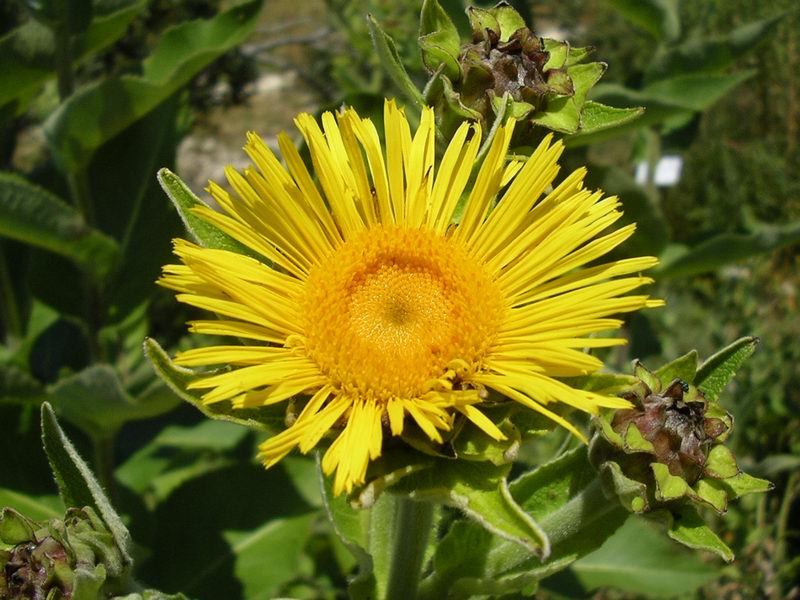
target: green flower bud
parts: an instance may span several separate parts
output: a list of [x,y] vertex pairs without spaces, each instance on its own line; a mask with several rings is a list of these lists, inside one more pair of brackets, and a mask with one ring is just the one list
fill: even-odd
[[[472,39],[460,46],[456,29],[446,12],[433,0],[426,0],[421,14],[419,42],[424,63],[432,77],[426,89],[425,100],[437,108],[440,122],[448,128],[466,119],[491,123],[499,116],[527,120],[530,124],[569,134],[584,130],[582,115],[589,89],[599,80],[605,69],[604,63],[578,64],[588,56],[590,48],[571,48],[567,42],[540,38],[527,26],[523,18],[505,1],[490,9],[470,7],[467,11],[472,29]],[[634,119],[642,111],[635,109],[613,117]],[[612,121],[592,124],[595,129],[615,125]]]
[[638,380],[631,389],[621,395],[635,406],[630,409],[604,412],[596,421],[598,433],[592,441],[590,455],[594,463],[605,475],[608,485],[621,497],[618,489],[638,490],[624,503],[633,512],[645,512],[666,506],[677,501],[709,506],[721,514],[726,511],[728,501],[750,491],[766,491],[771,483],[751,477],[741,471],[732,453],[724,444],[733,426],[733,417],[715,402],[710,402],[691,383],[675,378],[666,385],[654,374],[637,361],[634,365],[634,373]]
[[8,507],[0,513],[0,542],[12,547],[8,550],[0,551],[0,598],[36,598],[59,599],[105,597],[100,593],[113,593],[122,587],[128,576],[128,569],[111,533],[91,507],[80,509],[68,509],[64,519],[52,519],[46,522],[38,522],[28,519]]

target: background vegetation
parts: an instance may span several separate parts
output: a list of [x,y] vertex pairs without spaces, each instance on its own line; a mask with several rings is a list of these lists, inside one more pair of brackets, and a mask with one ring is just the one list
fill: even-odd
[[[0,4],[0,409],[0,502],[37,519],[63,514],[40,441],[36,416],[41,400],[50,401],[124,516],[136,542],[138,577],[149,586],[200,598],[340,598],[356,562],[331,532],[322,513],[313,460],[293,456],[267,473],[253,462],[256,434],[233,425],[209,421],[174,397],[155,376],[141,353],[141,340],[149,334],[170,350],[187,345],[184,322],[196,315],[153,284],[182,225],[155,180],[156,168],[170,166],[199,189],[205,176],[218,179],[223,163],[243,160],[237,150],[249,128],[268,136],[290,126],[293,113],[353,102],[366,109],[397,93],[378,63],[363,16],[369,12],[394,36],[409,73],[423,85],[424,73],[416,42],[419,4],[377,0],[329,0],[306,3],[251,0],[237,5],[213,0],[97,0],[60,30],[31,3],[6,0]],[[800,401],[798,286],[800,267],[800,155],[798,151],[800,14],[792,0],[709,0],[675,3],[680,31],[670,40],[640,17],[622,0],[514,1],[539,33],[556,31],[575,46],[592,45],[609,67],[597,97],[636,104],[669,48],[690,69],[711,41],[752,22],[762,23],[757,36],[719,72],[731,77],[753,70],[695,109],[667,110],[654,99],[647,116],[624,132],[573,140],[567,162],[589,165],[595,184],[621,194],[629,217],[641,223],[629,252],[660,253],[664,262],[655,294],[667,298],[668,308],[635,317],[627,326],[631,345],[608,359],[623,371],[635,356],[654,366],[696,347],[702,357],[743,335],[759,335],[762,344],[721,400],[736,417],[734,452],[751,473],[775,481],[775,491],[736,503],[717,528],[739,557],[731,566],[688,552],[633,519],[601,549],[543,584],[550,597],[603,597],[790,598],[799,596]],[[679,184],[666,188],[632,181],[636,164],[677,153],[685,160]],[[557,431],[523,454],[533,463],[549,457],[563,441]],[[268,565],[259,560],[265,548],[283,549]],[[457,18],[460,1],[441,2]]]

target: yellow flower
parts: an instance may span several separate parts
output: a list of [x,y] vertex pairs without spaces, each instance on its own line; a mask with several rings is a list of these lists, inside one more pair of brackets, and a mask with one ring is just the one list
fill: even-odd
[[324,472],[335,473],[334,490],[337,494],[363,483],[369,462],[381,454],[384,435],[399,436],[412,421],[436,443],[461,414],[495,440],[505,436],[479,409],[488,388],[549,417],[582,438],[577,429],[546,406],[557,401],[593,414],[601,407],[625,407],[625,401],[573,388],[557,379],[595,372],[603,363],[581,350],[620,344],[625,340],[590,335],[622,325],[612,315],[661,304],[645,295],[622,295],[651,281],[638,273],[657,264],[650,256],[587,266],[629,238],[635,226],[609,229],[621,215],[618,199],[583,189],[584,168],[573,172],[551,190],[563,146],[547,137],[528,160],[506,162],[514,121],[499,129],[472,184],[469,180],[482,139],[479,126],[461,125],[438,163],[434,157],[434,115],[430,109],[423,110],[419,127],[413,135],[402,110],[388,100],[384,111],[385,150],[373,123],[350,110],[322,116],[322,127],[307,113],[295,119],[310,151],[317,184],[287,136],[278,138],[285,167],[257,134],[249,134],[245,149],[255,166],[241,174],[230,167],[226,173],[236,198],[212,182],[209,189],[223,212],[200,206],[194,213],[248,247],[264,260],[176,239],[175,252],[184,264],[166,266],[160,284],[177,291],[177,300],[219,314],[221,319],[193,321],[191,331],[250,340],[250,344],[207,347],[179,353],[175,363],[190,367],[220,365],[230,368],[194,380],[189,387],[204,390],[204,403],[230,401],[235,408],[269,405],[297,396],[308,399],[293,424],[261,445],[260,456],[269,467],[295,448],[307,453],[331,430],[339,432],[321,461]]

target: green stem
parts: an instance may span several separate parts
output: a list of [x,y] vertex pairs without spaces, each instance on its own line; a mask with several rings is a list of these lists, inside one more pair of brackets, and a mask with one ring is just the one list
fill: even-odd
[[23,335],[23,328],[19,310],[2,246],[0,243],[0,290],[2,294],[0,298],[0,319],[5,329],[7,343],[13,339],[20,340]]
[[434,509],[433,503],[412,501],[408,498],[385,493],[372,508],[370,528],[370,552],[373,557],[377,580],[378,592],[377,596],[382,600],[412,600],[416,599],[425,552],[431,533]]
[[[779,567],[785,564],[787,545],[786,541],[789,524],[790,512],[800,485],[800,472],[795,471],[790,474],[786,485],[786,489],[780,506],[777,524],[775,548],[772,562]],[[783,585],[780,568],[777,568],[773,588],[773,593],[771,597],[774,600],[778,600],[783,597]]]
[[63,22],[54,28],[53,32],[55,39],[56,52],[55,56],[59,98],[62,103],[72,92],[74,88],[74,80],[72,66],[72,52],[70,34],[67,23]]

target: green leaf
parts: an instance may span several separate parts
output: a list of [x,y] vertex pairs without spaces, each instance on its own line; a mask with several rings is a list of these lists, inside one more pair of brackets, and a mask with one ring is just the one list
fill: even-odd
[[708,73],[720,72],[735,64],[741,57],[756,49],[760,42],[766,39],[783,19],[785,14],[778,14],[771,17],[747,23],[722,36],[706,37],[694,40],[688,40],[657,55],[647,68],[644,81],[649,82],[697,72]]
[[573,564],[571,570],[584,588],[581,598],[591,596],[591,590],[604,587],[612,587],[629,593],[649,597],[666,597],[671,598],[687,594],[718,577],[718,567],[706,563],[699,557],[671,543],[643,518],[630,518],[601,548]]
[[658,268],[655,275],[659,278],[668,278],[689,277],[714,270],[759,254],[771,252],[780,248],[800,241],[800,221],[784,225],[764,227],[759,231],[748,234],[724,233],[718,235],[682,252],[673,255]]
[[102,233],[87,226],[77,211],[47,190],[34,185],[15,175],[7,173],[0,173],[0,235],[57,253],[71,259],[89,274],[100,280],[107,276],[114,266],[118,258],[118,247],[114,241]]
[[694,507],[684,504],[674,514],[664,510],[656,511],[649,514],[654,518],[667,524],[667,532],[670,538],[690,548],[708,551],[716,554],[728,562],[733,562],[734,554],[728,546],[707,526]]
[[206,206],[189,188],[178,176],[166,168],[161,168],[157,174],[157,178],[162,188],[172,202],[190,235],[200,244],[209,248],[221,249],[252,256],[266,263],[266,260],[218,228],[195,215],[192,209],[201,206]]
[[148,418],[162,414],[175,406],[177,399],[168,394],[152,395],[141,400],[132,398],[124,389],[116,371],[108,365],[93,365],[80,372],[62,379],[48,389],[47,398],[60,415],[94,436],[107,437],[120,429],[128,421]]
[[46,402],[42,404],[41,419],[42,441],[64,504],[69,507],[81,508],[89,505],[100,515],[112,534],[125,562],[130,564],[132,543],[130,534],[108,499],[86,463],[79,455],[59,425],[51,406]]
[[460,76],[460,68],[458,62],[458,58],[460,51],[460,38],[455,25],[450,17],[437,0],[424,0],[420,14],[419,43],[424,64],[431,73],[435,72],[442,64],[445,75],[455,82]]
[[143,62],[141,75],[124,75],[107,79],[88,85],[74,94],[49,117],[45,124],[45,131],[55,155],[65,170],[74,171],[86,165],[97,148],[157,106],[186,84],[193,76],[216,58],[245,39],[257,22],[263,0],[249,0],[233,7],[210,19],[192,21],[172,27],[164,34],[150,56]]
[[674,41],[679,37],[681,29],[677,4],[677,0],[608,0],[621,15],[635,25],[643,29],[660,41]]
[[151,556],[139,571],[148,584],[161,589],[181,590],[190,597],[215,598],[243,598],[262,600],[279,597],[282,584],[296,577],[300,569],[302,552],[311,533],[312,523],[319,517],[318,513],[306,504],[281,469],[264,470],[260,465],[240,463],[192,478],[173,491],[167,499],[158,505],[154,519],[159,525],[154,531]]
[[584,104],[581,116],[580,132],[586,134],[620,126],[627,124],[641,117],[645,111],[644,107],[622,108],[618,108],[604,105],[598,102],[588,101]]
[[[55,47],[53,35],[45,26],[35,21],[29,21],[0,39],[0,71],[3,75],[3,84],[0,88],[0,106],[35,92],[36,88],[55,76]],[[118,0],[113,2],[101,1],[95,3],[93,19],[87,30],[73,40],[73,54],[76,62],[108,46],[125,33],[129,24],[147,5],[146,0]]]
[[156,506],[166,499],[175,489],[193,477],[229,466],[235,460],[231,454],[246,438],[249,430],[232,424],[219,421],[205,420],[191,427],[172,426],[166,427],[150,442],[127,459],[115,472],[116,479],[127,488],[143,497],[149,506]]
[[722,391],[733,378],[736,372],[746,360],[752,355],[759,343],[759,338],[750,336],[740,338],[710,357],[700,366],[693,382],[709,401],[714,402],[720,397]]
[[0,365],[0,403],[16,403],[24,405],[36,403],[42,400],[45,395],[44,388],[40,382],[14,364],[8,364],[6,365]]
[[705,502],[720,514],[724,514],[727,510],[728,498],[728,494],[721,481],[714,479],[701,479],[694,485],[694,492],[699,499]]
[[508,466],[499,467],[485,462],[438,460],[434,466],[405,477],[392,488],[396,491],[405,493],[414,499],[438,502],[457,508],[490,532],[519,546],[527,554],[545,555],[549,554],[549,543],[538,524],[519,506],[510,493],[506,479]]
[[64,512],[64,507],[59,497],[54,495],[40,495],[36,496],[28,494],[9,488],[0,487],[0,506],[10,507],[20,512],[33,519],[42,520],[62,516]]
[[642,89],[641,94],[643,98],[698,112],[704,111],[741,84],[755,75],[756,71],[748,70],[732,74],[684,74],[652,83]]
[[402,93],[412,102],[419,107],[426,106],[420,91],[411,80],[403,65],[393,40],[382,28],[372,15],[367,15],[367,22],[372,42],[382,67]]
[[369,520],[370,514],[366,509],[357,510],[350,505],[344,495],[334,496],[332,492],[332,486],[331,479],[322,474],[320,454],[317,452],[317,472],[324,509],[334,534],[344,545],[353,556],[358,564],[358,573],[355,579],[350,582],[350,588],[354,587],[373,596],[376,583],[373,571],[373,559],[367,551],[369,540]]
[[155,371],[176,395],[196,408],[205,415],[211,418],[234,423],[255,429],[271,432],[279,431],[285,427],[285,406],[281,404],[259,408],[237,409],[233,408],[229,402],[219,402],[208,405],[204,404],[200,395],[193,390],[188,390],[187,386],[189,382],[197,378],[197,374],[192,370],[174,365],[169,357],[156,341],[148,337],[144,342],[144,353],[150,361]]
[[660,380],[664,387],[668,386],[673,379],[679,379],[687,383],[693,383],[697,372],[698,356],[696,351],[692,350],[686,354],[668,363],[657,370],[655,374]]

